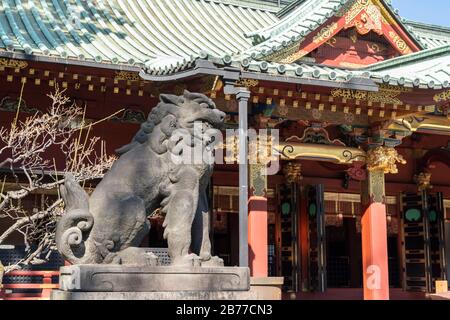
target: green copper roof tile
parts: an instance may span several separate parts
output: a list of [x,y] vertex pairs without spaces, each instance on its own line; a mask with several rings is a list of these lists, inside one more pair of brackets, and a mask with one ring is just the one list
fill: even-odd
[[[211,57],[230,57],[230,63],[247,59],[252,66],[256,60],[285,47],[291,43],[300,41],[321,23],[333,15],[349,0],[324,0],[280,1],[284,5],[292,3],[288,8],[290,13],[279,18],[275,13],[279,11],[278,0],[95,0],[0,0],[0,51],[10,51],[35,55],[47,55],[70,59],[143,66],[147,61],[162,66],[173,64],[175,68],[167,69],[173,72],[181,68],[178,62],[184,59],[189,61],[191,56],[198,57],[201,51]],[[405,25],[413,30],[423,44],[429,48],[450,44],[450,29],[407,21]],[[332,78],[341,74],[337,71],[325,72],[321,69],[319,77],[330,74]],[[440,78],[445,76],[445,71],[437,71],[435,85],[440,83]],[[268,70],[277,70],[278,66],[267,65]],[[279,67],[288,75],[291,69]],[[297,66],[293,66],[294,74],[299,71]],[[413,83],[405,77],[404,84]],[[306,75],[310,67],[304,66]],[[258,62],[258,68],[265,65]],[[254,46],[254,41],[261,42]],[[252,35],[250,39],[244,35]]]
[[[162,57],[178,56],[186,58],[203,50],[214,55],[222,56],[228,53],[236,53],[244,51],[252,45],[251,40],[245,37],[244,33],[267,26],[278,20],[275,14],[279,9],[277,1],[249,0],[236,1],[232,0],[100,0],[0,0],[0,51],[13,51],[36,55],[48,55],[68,59],[78,59],[103,63],[115,63],[123,65],[143,65],[147,60]],[[283,5],[290,1],[282,0]]]

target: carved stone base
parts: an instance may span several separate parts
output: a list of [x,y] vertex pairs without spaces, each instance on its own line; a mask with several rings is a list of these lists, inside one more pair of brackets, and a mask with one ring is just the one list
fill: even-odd
[[257,293],[253,291],[218,291],[214,292],[204,291],[190,291],[168,292],[72,292],[57,290],[53,290],[51,298],[53,300],[257,300]]
[[178,267],[109,265],[76,265],[61,268],[60,283],[60,290],[68,292],[83,292],[86,296],[87,292],[117,293],[130,292],[134,294],[141,292],[146,294],[150,292],[157,292],[160,294],[167,292],[199,292],[199,294],[205,291],[209,292],[250,291],[250,275],[248,268],[230,267]]

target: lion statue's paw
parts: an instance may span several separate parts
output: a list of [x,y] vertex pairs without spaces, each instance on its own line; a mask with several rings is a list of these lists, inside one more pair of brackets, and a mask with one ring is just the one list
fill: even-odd
[[174,259],[172,264],[173,266],[182,267],[200,267],[201,265],[201,259],[198,255],[194,254],[188,254],[190,255],[181,256]]
[[216,256],[212,256],[209,260],[206,261],[202,261],[202,267],[224,267],[224,260]]
[[129,247],[129,248],[123,250],[116,255],[120,258],[120,264],[125,265],[133,265],[153,267],[159,266],[160,264],[158,256],[153,253],[146,248]]

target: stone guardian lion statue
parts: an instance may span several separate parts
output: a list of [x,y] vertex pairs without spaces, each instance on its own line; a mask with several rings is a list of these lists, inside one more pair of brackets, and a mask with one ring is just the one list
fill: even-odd
[[[204,265],[223,265],[223,260],[212,256],[209,235],[208,205],[206,191],[213,169],[213,164],[177,164],[172,161],[171,154],[194,147],[186,144],[184,139],[177,140],[171,139],[173,133],[180,129],[185,130],[195,139],[194,124],[201,123],[203,129],[216,131],[224,122],[225,114],[217,109],[213,101],[204,95],[185,91],[182,96],[168,95],[160,95],[160,102],[151,112],[132,142],[118,150],[119,158],[96,188],[90,198],[70,174],[66,176],[64,185],[60,188],[65,204],[65,213],[57,224],[56,237],[57,247],[63,258],[74,264],[131,264],[140,258],[133,255],[145,236],[150,230],[148,215],[158,208],[165,214],[164,227],[164,236],[167,240],[169,253],[173,265],[193,265],[195,260]],[[203,147],[207,147],[211,141],[203,139]],[[208,152],[214,153],[214,148],[208,148]]]

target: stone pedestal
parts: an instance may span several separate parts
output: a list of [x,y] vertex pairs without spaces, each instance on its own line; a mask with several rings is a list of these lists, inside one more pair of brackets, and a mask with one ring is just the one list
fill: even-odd
[[162,292],[71,292],[58,290],[54,290],[52,293],[51,300],[130,300],[206,300],[253,300],[257,300],[257,293],[252,291],[221,291],[217,292],[199,291]]
[[450,300],[450,292],[446,292],[448,293],[434,294],[428,294],[426,295],[427,299],[432,300]]
[[282,286],[284,282],[284,277],[252,277],[250,282],[251,284],[251,291],[257,293],[257,300],[282,300]]
[[60,283],[60,289],[52,292],[52,300],[188,300],[257,300],[257,294],[250,290],[250,273],[248,268],[230,267],[182,267],[107,265],[76,265],[61,268]]

